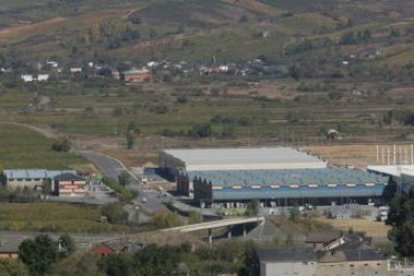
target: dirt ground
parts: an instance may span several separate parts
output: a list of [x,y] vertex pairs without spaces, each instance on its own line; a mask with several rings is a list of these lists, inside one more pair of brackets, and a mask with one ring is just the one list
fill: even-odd
[[381,222],[374,221],[366,219],[358,219],[354,218],[346,219],[329,219],[324,217],[314,218],[318,222],[330,225],[335,229],[339,230],[348,231],[352,227],[353,231],[358,231],[365,232],[367,236],[376,237],[387,237],[387,234],[390,229],[390,227]]
[[[321,156],[327,160],[330,164],[344,166],[342,165],[353,166],[359,168],[365,168],[369,165],[380,164],[377,161],[377,150],[376,145],[371,145],[368,144],[364,145],[333,145],[313,146],[309,146],[302,148],[305,150],[313,153],[317,155]],[[382,156],[380,153],[380,161],[381,163]]]
[[82,150],[91,150],[112,156],[122,161],[126,166],[133,167],[139,167],[151,163],[158,165],[158,157],[160,150],[168,148],[192,148],[201,147],[205,148],[230,147],[236,147],[247,146],[249,143],[248,138],[242,138],[234,140],[217,140],[213,138],[209,140],[202,139],[198,140],[182,137],[178,138],[174,138],[155,136],[138,136],[135,148],[128,151],[126,147],[125,137],[121,136],[103,136],[81,135],[74,135],[70,137],[74,142],[77,149]]
[[42,30],[49,27],[53,26],[66,20],[66,19],[61,17],[57,17],[42,22],[18,26],[14,26],[6,28],[0,30],[0,41],[5,41],[11,39],[15,39],[28,34]]

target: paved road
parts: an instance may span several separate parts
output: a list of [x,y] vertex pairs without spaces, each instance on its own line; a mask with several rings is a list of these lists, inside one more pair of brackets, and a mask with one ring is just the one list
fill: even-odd
[[[133,174],[131,178],[131,182],[128,186],[128,189],[135,190],[139,192],[139,196],[134,200],[134,203],[142,207],[146,210],[150,212],[157,212],[167,210],[165,206],[162,202],[162,198],[159,197],[159,192],[155,191],[143,191],[136,177]],[[118,178],[118,176],[122,171],[127,170],[126,166],[118,160],[98,153],[87,151],[83,151],[78,153],[80,154],[94,163],[95,163],[98,168],[104,176],[116,179]],[[144,198],[147,198],[146,203],[142,202]]]
[[91,161],[96,165],[103,175],[110,178],[117,179],[119,174],[123,171],[125,170],[125,166],[117,160],[104,155],[93,152],[87,151],[81,151],[80,154]]
[[[76,233],[68,233],[81,248],[89,247],[92,245],[101,243],[108,240],[120,238],[124,236],[124,234],[98,234]],[[47,232],[26,232],[4,231],[0,231],[0,235],[2,238],[2,240],[8,241],[12,241],[16,240],[18,241],[22,241],[26,239],[32,239],[41,234],[47,234],[53,239],[57,240],[63,233]]]

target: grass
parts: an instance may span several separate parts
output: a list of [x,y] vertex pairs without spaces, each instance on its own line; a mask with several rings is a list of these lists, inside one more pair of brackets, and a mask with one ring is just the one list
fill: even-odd
[[55,141],[52,139],[47,138],[32,130],[23,127],[4,124],[0,124],[0,168],[36,168],[59,169],[69,168],[71,164],[87,163],[87,161],[81,157],[71,153],[57,152],[53,151],[51,147]]
[[126,226],[114,225],[106,223],[102,223],[98,221],[101,215],[99,207],[87,205],[58,203],[29,203],[21,204],[0,204],[0,229],[11,231],[40,231],[63,232],[82,232],[95,233],[128,232],[132,229]]
[[411,49],[404,50],[400,52],[385,59],[385,61],[387,64],[398,65],[404,65],[412,62],[414,58],[414,49],[411,48]]
[[302,13],[292,17],[289,17],[281,23],[281,25],[288,28],[296,31],[300,33],[306,33],[311,34],[317,32],[325,32],[334,31],[336,27],[337,22],[330,18],[322,15],[319,13],[315,12],[313,13]]
[[[278,88],[281,82],[271,82],[263,88],[267,96],[275,95],[276,100],[268,101],[256,100],[248,95],[253,90],[261,91],[261,87],[230,88],[233,90],[237,89],[237,96],[219,97],[188,95],[195,89],[200,89],[207,94],[211,87],[226,87],[226,82],[204,83],[160,84],[145,84],[141,90],[116,84],[103,88],[91,87],[85,88],[91,84],[47,84],[42,87],[41,94],[51,97],[51,104],[47,110],[30,113],[12,111],[36,104],[29,91],[33,88],[23,86],[20,91],[4,92],[1,97],[0,109],[8,111],[0,114],[0,121],[15,121],[35,125],[52,127],[59,132],[71,135],[99,135],[112,136],[116,133],[123,138],[128,123],[134,121],[138,122],[143,136],[158,134],[164,129],[187,132],[193,125],[210,122],[211,118],[218,114],[233,118],[245,117],[250,121],[251,125],[225,124],[212,124],[214,131],[220,132],[225,128],[231,128],[237,137],[246,137],[249,132],[251,137],[279,137],[282,130],[295,128],[295,140],[307,141],[324,138],[323,129],[335,128],[340,124],[347,139],[360,136],[369,136],[374,130],[379,136],[391,132],[385,128],[379,129],[368,121],[375,115],[379,119],[385,110],[395,108],[391,105],[360,99],[357,103],[351,95],[344,95],[344,99],[334,105],[327,100],[326,92],[320,93],[300,93],[292,89],[298,84],[290,80],[284,82],[285,89]],[[48,156],[36,162],[43,164],[50,160],[49,164],[56,163],[56,167],[62,167],[62,162],[66,166],[71,164],[67,159],[72,155],[53,153],[49,148],[53,141],[42,138],[44,144],[42,150]],[[299,113],[310,121],[300,121],[294,126],[283,120],[289,112]],[[159,103],[162,98],[162,104],[168,105],[168,111],[164,114],[158,114],[147,107]],[[175,93],[187,94],[188,102],[184,104],[175,104]],[[117,107],[124,110],[123,115],[115,116],[113,112]],[[18,160],[28,164],[32,156],[24,156]],[[304,100],[292,101],[299,95],[307,96]],[[412,102],[406,100],[403,107],[410,108]],[[395,136],[405,129],[393,129]],[[19,143],[28,143],[26,140],[12,139]],[[88,107],[93,108],[92,114],[85,111]],[[346,84],[337,83],[347,89]],[[23,136],[15,133],[11,136]],[[32,135],[25,133],[26,137]],[[9,158],[4,157],[5,162]],[[40,91],[40,87],[35,88]]]

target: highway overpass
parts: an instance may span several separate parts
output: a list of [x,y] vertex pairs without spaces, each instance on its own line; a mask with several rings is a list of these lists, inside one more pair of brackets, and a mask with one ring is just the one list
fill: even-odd
[[[194,232],[197,231],[208,230],[209,236],[209,243],[212,243],[212,229],[218,228],[227,227],[231,228],[232,226],[241,225],[246,226],[244,225],[251,224],[261,224],[265,222],[265,218],[261,216],[255,217],[248,217],[234,218],[218,220],[206,222],[183,226],[170,228],[161,230],[161,232],[169,232],[174,231],[184,233]],[[244,227],[243,234],[246,237],[246,227]],[[231,237],[231,231],[229,231],[229,237]]]

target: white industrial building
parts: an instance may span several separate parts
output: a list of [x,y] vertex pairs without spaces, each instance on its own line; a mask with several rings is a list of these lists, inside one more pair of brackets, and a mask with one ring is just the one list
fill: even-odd
[[368,166],[367,171],[379,174],[390,177],[392,181],[400,187],[400,191],[407,193],[414,187],[414,165],[375,165],[373,166]]
[[180,181],[180,176],[188,175],[189,172],[200,171],[214,171],[237,170],[267,170],[290,169],[318,169],[327,167],[327,163],[319,157],[310,154],[293,148],[283,147],[264,147],[260,148],[218,148],[196,149],[169,149],[161,151],[159,157],[159,167],[177,181],[177,190],[184,194],[191,195],[193,189],[191,181]]
[[393,177],[401,177],[401,175],[406,175],[413,176],[414,178],[414,166],[412,165],[375,165],[371,166],[368,166],[367,169],[368,171]]

